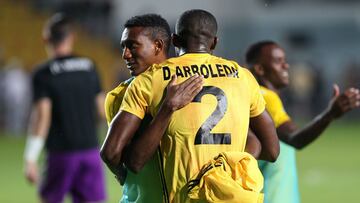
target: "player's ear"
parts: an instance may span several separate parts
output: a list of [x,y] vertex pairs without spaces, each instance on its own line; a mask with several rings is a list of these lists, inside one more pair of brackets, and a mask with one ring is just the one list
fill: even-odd
[[215,36],[210,47],[210,50],[214,50],[218,42],[218,38],[216,37]]
[[264,70],[263,66],[260,64],[256,64],[254,66],[253,65],[254,71],[256,75],[263,76],[265,71]]
[[163,51],[164,49],[165,44],[163,40],[161,39],[156,39],[154,40],[155,48],[155,55],[157,55]]

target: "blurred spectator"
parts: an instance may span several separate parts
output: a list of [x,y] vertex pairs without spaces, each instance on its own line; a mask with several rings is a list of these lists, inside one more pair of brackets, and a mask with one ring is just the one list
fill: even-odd
[[[5,62],[4,58],[3,51],[2,47],[0,47],[0,92],[4,92],[4,84],[5,72],[3,68],[4,68]],[[5,106],[5,99],[3,94],[0,94],[0,129],[2,132],[4,128],[4,124]]]
[[20,60],[16,58],[12,58],[4,67],[2,71],[1,78],[1,90],[3,94],[1,94],[1,98],[2,108],[1,112],[3,119],[3,126],[4,130],[8,132],[12,135],[20,135],[24,133],[26,129],[28,116],[29,114],[31,102],[30,83],[29,75],[25,72],[24,72],[22,64]]

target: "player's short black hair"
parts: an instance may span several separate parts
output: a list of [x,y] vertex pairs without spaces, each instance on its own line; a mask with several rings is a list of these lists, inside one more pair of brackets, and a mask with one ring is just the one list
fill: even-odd
[[196,38],[203,38],[210,39],[216,36],[218,27],[216,19],[210,12],[204,10],[198,9],[194,9],[186,11],[180,16],[176,24],[176,34],[180,36],[185,38],[190,36]]
[[246,52],[245,57],[246,62],[247,64],[250,68],[259,61],[259,60],[261,53],[262,48],[269,45],[277,45],[277,43],[273,41],[269,40],[264,40],[251,45]]
[[63,41],[72,31],[73,33],[73,21],[69,17],[62,13],[57,13],[51,17],[47,22],[44,29],[45,33],[46,36],[50,43],[56,46],[57,45]]
[[169,49],[171,41],[171,32],[170,27],[167,21],[161,16],[157,14],[145,14],[143,15],[138,15],[131,18],[125,22],[124,26],[125,28],[138,27],[146,27],[151,33],[152,38],[154,39],[159,38],[163,40],[165,44],[165,49],[167,53]]

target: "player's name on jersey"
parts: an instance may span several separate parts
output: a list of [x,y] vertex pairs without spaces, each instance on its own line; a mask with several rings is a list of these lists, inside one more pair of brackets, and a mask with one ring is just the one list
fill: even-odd
[[65,72],[82,71],[90,71],[92,67],[92,63],[90,60],[86,59],[80,59],[82,58],[78,59],[71,59],[60,61],[56,61],[50,65],[50,70],[53,75],[61,73]]
[[204,78],[209,78],[209,77],[213,78],[220,77],[234,77],[238,78],[238,72],[235,68],[230,66],[230,67],[224,64],[203,64],[199,65],[193,64],[195,65],[185,66],[176,66],[175,69],[175,73],[172,73],[170,68],[168,66],[164,66],[162,67],[163,73],[163,79],[168,81],[171,77],[171,75],[176,74],[177,77],[189,77],[195,74],[203,75]]

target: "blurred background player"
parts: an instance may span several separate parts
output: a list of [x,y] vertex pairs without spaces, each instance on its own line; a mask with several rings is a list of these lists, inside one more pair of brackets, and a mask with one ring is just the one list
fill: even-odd
[[319,137],[331,122],[351,110],[360,106],[360,97],[359,90],[355,88],[350,88],[340,94],[339,87],[334,84],[334,94],[329,103],[327,108],[304,127],[299,129],[288,115],[285,110],[279,95],[279,91],[288,86],[289,82],[289,72],[288,74],[289,65],[286,60],[286,56],[284,51],[279,45],[272,41],[260,41],[250,46],[246,54],[246,62],[261,86],[261,90],[266,102],[266,108],[273,119],[280,141],[280,155],[275,163],[263,162],[259,162],[260,168],[264,176],[265,182],[264,186],[265,202],[270,203],[296,203],[300,202],[296,166],[295,149],[302,149]]
[[[119,113],[112,122],[102,149],[103,159],[115,174],[121,160],[123,150],[134,135],[146,113],[157,116],[158,120],[150,124],[146,133],[141,139],[136,139],[128,152],[125,164],[132,171],[139,172],[145,164],[152,156],[161,142],[161,149],[163,161],[162,173],[166,184],[165,191],[169,198],[169,202],[184,202],[188,200],[188,185],[192,178],[196,179],[196,174],[200,172],[202,166],[222,152],[244,152],[249,121],[262,142],[263,148],[271,150],[266,153],[270,160],[275,160],[278,152],[278,141],[271,119],[264,110],[265,106],[258,84],[249,71],[238,66],[235,62],[219,58],[211,54],[217,43],[217,24],[213,15],[203,10],[189,10],[182,14],[176,25],[176,32],[173,36],[173,43],[178,49],[180,56],[152,66],[145,72],[134,79],[125,94]],[[194,99],[192,103],[185,107],[168,108],[171,106],[166,100],[161,104],[167,86],[172,74],[176,74],[179,80],[183,81],[193,75],[202,74],[206,85]],[[246,199],[243,195],[227,196],[221,191],[219,199],[231,199],[235,202],[237,198]],[[254,192],[247,191],[249,199],[262,199],[257,187]],[[256,180],[261,177],[260,171],[249,169],[248,173],[256,174]],[[230,187],[239,188],[239,184],[231,184]],[[254,183],[255,187],[262,184],[262,181]],[[240,91],[234,91],[234,85],[238,86]],[[233,190],[234,194],[239,194],[238,190]],[[248,158],[254,161],[251,157],[243,153]],[[167,89],[166,94],[173,93]],[[216,183],[222,183],[219,178]],[[267,128],[260,128],[260,126],[267,126]],[[181,110],[174,113],[177,108]],[[204,196],[199,197],[204,201]],[[159,132],[165,132],[164,136]]]
[[[131,74],[133,77],[121,83],[114,89],[107,94],[105,102],[105,106],[106,118],[109,125],[118,112],[127,88],[133,79],[140,74],[148,69],[152,64],[159,64],[167,59],[170,46],[171,34],[170,27],[166,20],[159,15],[155,14],[145,14],[130,18],[125,24],[121,42],[121,46],[123,50],[123,55],[122,57],[125,61]],[[126,169],[125,167],[121,169],[121,173],[116,175],[118,179],[123,186],[123,190],[122,197],[120,202],[163,202],[163,193],[161,179],[159,171],[160,163],[156,153],[140,172],[136,174]],[[192,95],[182,94],[188,92],[180,91],[180,87],[186,88],[189,83],[184,83],[179,85],[171,84],[168,88],[172,90],[173,94],[167,94],[167,101],[169,96],[173,99],[179,99],[179,102],[185,102],[182,106],[191,101]],[[137,133],[139,137],[142,130],[144,130],[151,120],[150,114],[142,123]],[[131,147],[131,141],[128,147]],[[186,96],[189,96],[186,101]],[[121,154],[126,154],[125,151]],[[126,157],[121,158],[126,160]],[[199,82],[195,80],[192,82]],[[134,139],[140,139],[135,137]]]
[[52,203],[62,202],[66,194],[70,194],[74,202],[102,202],[106,199],[103,167],[99,157],[98,142],[96,135],[96,129],[97,113],[104,118],[103,103],[104,95],[101,89],[99,80],[94,64],[90,59],[73,55],[74,32],[71,20],[62,14],[55,14],[46,24],[43,31],[43,38],[45,42],[49,60],[39,66],[34,73],[32,81],[34,96],[30,130],[25,149],[25,175],[28,181],[35,184],[40,182],[37,163],[38,158],[44,143],[47,151],[46,163],[44,176],[41,180],[39,193],[43,202]]

